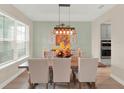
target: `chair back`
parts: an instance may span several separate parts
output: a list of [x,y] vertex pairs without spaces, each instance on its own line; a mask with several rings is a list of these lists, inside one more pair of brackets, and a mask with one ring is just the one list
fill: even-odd
[[55,57],[55,52],[53,51],[44,51],[44,57],[47,58],[48,58],[48,63],[50,67],[51,65],[52,67],[53,63],[51,59]]
[[45,57],[48,58],[53,58],[54,56],[54,52],[52,51],[45,51],[44,54]]
[[98,63],[98,59],[96,58],[79,58],[78,67],[78,80],[81,82],[95,82],[96,78],[97,68]]
[[72,50],[71,53],[73,56],[78,56],[78,52],[76,50]]
[[48,83],[49,69],[48,63],[48,59],[42,58],[34,58],[27,60],[29,61],[28,65],[29,63],[29,70],[32,84],[33,83]]
[[53,60],[52,58],[53,64],[53,82],[70,82],[71,66],[71,59],[69,58],[54,58]]

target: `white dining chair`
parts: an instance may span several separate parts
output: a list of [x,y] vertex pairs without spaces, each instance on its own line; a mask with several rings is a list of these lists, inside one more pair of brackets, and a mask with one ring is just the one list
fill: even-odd
[[83,82],[87,82],[89,84],[91,88],[95,88],[96,74],[97,72],[98,58],[79,58],[78,67],[78,76],[79,86],[81,89],[81,85]]
[[69,87],[70,86],[70,82],[71,68],[71,59],[69,58],[56,58],[52,59],[53,61],[53,84],[54,82],[53,87],[55,88],[56,83],[68,83]]
[[46,88],[48,88],[48,84],[49,72],[48,59],[42,58],[32,58],[28,60],[29,62],[28,61],[29,66],[29,70],[31,82],[31,86],[34,87],[35,84],[41,83],[45,83],[46,84]]

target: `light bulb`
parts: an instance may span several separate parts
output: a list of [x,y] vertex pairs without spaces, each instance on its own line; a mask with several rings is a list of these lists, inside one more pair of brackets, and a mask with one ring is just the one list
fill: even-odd
[[62,34],[62,31],[60,31],[60,34]]
[[73,33],[71,30],[70,32],[71,36]]
[[67,31],[67,34],[69,34],[69,31]]
[[58,34],[58,31],[56,31],[56,34]]
[[65,31],[62,32],[65,34]]

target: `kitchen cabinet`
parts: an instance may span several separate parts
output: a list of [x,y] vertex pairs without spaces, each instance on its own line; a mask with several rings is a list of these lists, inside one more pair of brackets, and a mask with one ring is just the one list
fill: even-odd
[[109,24],[101,24],[101,40],[111,40],[111,25]]

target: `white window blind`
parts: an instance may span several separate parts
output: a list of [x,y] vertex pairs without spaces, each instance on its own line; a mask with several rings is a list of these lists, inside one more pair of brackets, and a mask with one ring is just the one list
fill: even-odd
[[20,22],[16,20],[10,18],[4,15],[1,15],[0,13],[0,65],[1,65],[5,63],[11,62],[26,56],[29,56],[26,54],[29,54],[27,50],[28,50],[28,43],[30,43],[26,41],[28,41],[28,37],[27,39],[29,33],[28,32],[28,27],[27,25]]

